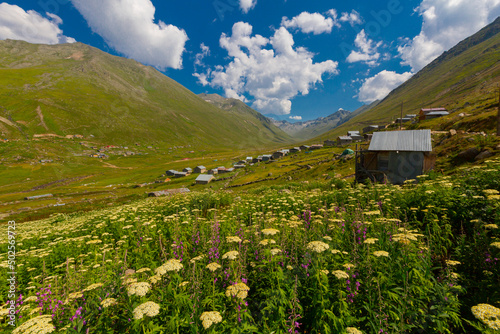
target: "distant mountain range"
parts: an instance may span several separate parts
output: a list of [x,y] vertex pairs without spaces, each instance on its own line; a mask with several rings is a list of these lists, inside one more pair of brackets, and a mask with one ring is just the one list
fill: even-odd
[[292,123],[285,120],[281,121],[273,120],[274,125],[275,125],[294,138],[298,140],[307,140],[316,137],[337,127],[352,118],[362,113],[367,111],[376,106],[379,101],[375,101],[369,105],[365,105],[352,112],[342,109],[328,116],[319,118],[312,120]]
[[129,59],[113,56],[97,49],[81,43],[52,45],[38,45],[20,41],[5,40],[0,42],[0,134],[2,138],[15,139],[30,139],[39,135],[62,136],[79,134],[98,142],[112,144],[124,144],[139,143],[159,145],[191,145],[197,147],[228,149],[254,148],[290,142],[291,137],[275,126],[265,117],[248,107],[240,106],[229,109],[221,109],[207,102],[176,82],[153,68]]
[[242,111],[253,114],[260,119],[265,126],[270,126],[269,130],[272,131],[271,124],[277,127],[289,135],[296,141],[303,141],[320,135],[331,130],[355,116],[367,111],[376,106],[379,101],[375,101],[369,105],[365,105],[352,112],[341,109],[334,113],[328,116],[319,118],[312,120],[300,122],[290,122],[286,120],[279,121],[272,118],[266,117],[251,108],[240,100],[231,98],[225,98],[217,94],[198,94],[202,99],[224,110],[233,111]]

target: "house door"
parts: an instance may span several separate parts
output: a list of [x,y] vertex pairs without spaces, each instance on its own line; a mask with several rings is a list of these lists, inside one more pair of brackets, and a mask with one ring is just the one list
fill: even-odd
[[421,175],[423,166],[424,158],[423,152],[390,152],[389,159],[389,166],[388,177],[392,184],[400,184],[407,180],[412,179],[416,179],[416,176]]

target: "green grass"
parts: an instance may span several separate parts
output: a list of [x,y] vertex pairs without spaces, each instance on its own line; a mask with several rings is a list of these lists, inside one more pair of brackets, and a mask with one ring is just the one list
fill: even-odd
[[[0,41],[0,56],[3,60],[0,66],[0,107],[0,116],[9,117],[14,121],[24,121],[23,131],[30,139],[33,134],[52,133],[60,135],[81,134],[88,138],[92,134],[97,141],[118,145],[138,143],[166,146],[177,145],[224,149],[259,148],[271,144],[291,142],[291,138],[253,110],[224,111],[206,102],[177,83],[150,67],[146,67],[134,61],[110,55],[80,43],[69,45],[33,45],[18,41]],[[18,130],[7,126],[6,138],[21,138]],[[48,131],[41,126],[35,111],[40,105]],[[84,59],[78,61],[65,59],[77,52],[83,53]],[[11,68],[20,62],[24,62],[22,68]],[[39,58],[33,58],[32,53],[34,48]]]
[[[161,199],[124,197],[112,207],[96,198],[94,211],[67,214],[63,206],[57,215],[38,214],[41,220],[16,224],[15,243],[9,241],[7,225],[0,226],[0,266],[7,269],[0,272],[0,279],[8,280],[8,244],[16,247],[16,293],[18,313],[16,334],[46,314],[46,328],[68,333],[82,332],[161,333],[199,333],[202,328],[211,333],[284,333],[296,330],[303,333],[378,333],[428,332],[437,333],[493,333],[496,320],[473,313],[479,304],[487,304],[500,312],[499,271],[500,159],[495,159],[471,168],[462,168],[454,177],[431,174],[400,186],[349,183],[338,179],[269,184],[242,192],[208,190]],[[277,170],[289,168],[297,161],[313,163],[334,155],[334,149],[323,149],[310,155],[300,154],[264,166]],[[156,311],[139,318],[137,312],[148,301]],[[203,322],[204,312],[214,311],[221,317],[210,323]],[[8,284],[0,286],[0,301],[4,306],[8,299]],[[330,167],[326,163],[308,171],[317,176]],[[7,318],[1,315],[0,328],[8,328]],[[102,302],[113,297],[113,306]],[[243,289],[236,296],[231,291],[235,288]]]

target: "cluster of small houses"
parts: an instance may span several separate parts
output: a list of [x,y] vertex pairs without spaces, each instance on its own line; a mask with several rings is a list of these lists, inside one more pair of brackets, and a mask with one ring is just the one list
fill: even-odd
[[[363,128],[361,135],[360,131],[348,131],[346,135],[340,136],[335,139],[337,140],[326,140],[324,143],[325,146],[339,146],[349,144],[356,142],[367,141],[372,139],[373,132],[387,128],[389,125],[371,125]],[[423,108],[418,115],[416,114],[408,114],[401,118],[397,118],[394,123],[399,124],[406,123],[417,119],[421,121],[441,117],[449,115],[449,112],[444,108]]]
[[296,153],[302,151],[310,152],[312,150],[318,149],[323,147],[322,143],[313,145],[303,145],[299,147],[295,147],[288,149],[279,150],[271,154],[261,155],[255,158],[251,157],[246,157],[246,159],[238,161],[233,167],[227,168],[223,166],[211,169],[208,169],[204,166],[198,166],[193,169],[189,167],[185,168],[181,171],[173,170],[173,169],[166,171],[166,175],[178,178],[187,176],[191,174],[200,174],[195,180],[197,184],[207,184],[216,179],[214,175],[233,172],[237,169],[243,168],[248,164],[253,164],[263,162],[273,161],[292,153]]

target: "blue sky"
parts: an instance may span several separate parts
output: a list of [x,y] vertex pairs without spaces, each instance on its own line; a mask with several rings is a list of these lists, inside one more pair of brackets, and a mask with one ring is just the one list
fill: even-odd
[[442,53],[491,22],[500,15],[500,0],[362,0],[357,1],[241,0],[175,1],[143,0],[13,0],[0,3],[0,39],[20,39],[35,43],[57,44],[76,41],[88,44],[110,53],[135,59],[145,64],[154,66],[195,93],[218,93],[224,96],[239,98],[260,112],[275,119],[306,120],[328,115],[342,108],[352,111],[364,104],[382,98]]

